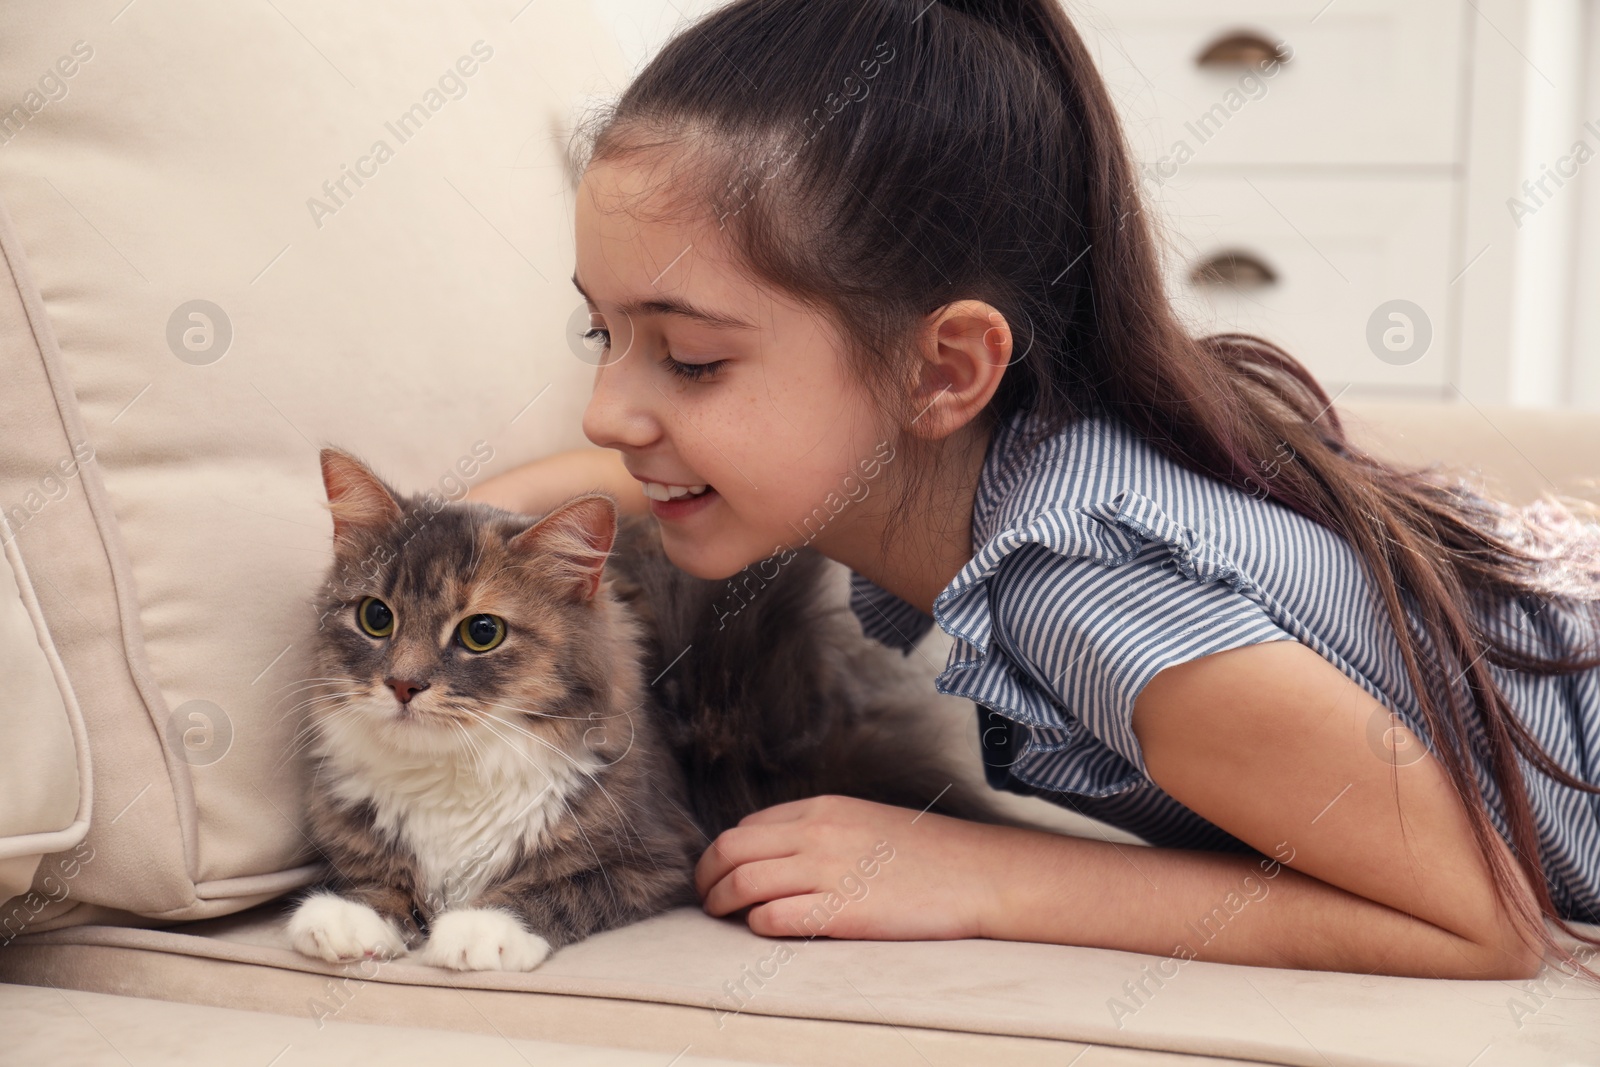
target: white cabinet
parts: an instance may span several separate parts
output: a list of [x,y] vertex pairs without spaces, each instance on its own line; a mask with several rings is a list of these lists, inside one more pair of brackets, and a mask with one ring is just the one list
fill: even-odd
[[[1465,105],[1461,83],[1464,0],[1359,0],[1217,3],[1170,0],[1104,0],[1096,9],[1079,9],[1078,25],[1095,41],[1100,68],[1129,121],[1130,138],[1141,155],[1170,152],[1175,141],[1188,140],[1203,164],[1452,165],[1459,159],[1459,118]],[[1252,41],[1281,46],[1288,60],[1271,73],[1259,74],[1248,65]]]
[[[1066,7],[1093,50],[1124,121],[1152,218],[1166,228],[1167,276],[1173,298],[1195,330],[1245,330],[1279,343],[1313,372],[1329,392],[1508,404],[1512,401],[1517,230],[1505,202],[1521,181],[1526,82],[1537,74],[1520,50],[1528,15],[1525,0],[1095,0]],[[1427,334],[1426,349],[1391,343]]]
[[[1355,382],[1371,390],[1436,389],[1447,379],[1451,331],[1447,313],[1450,245],[1457,184],[1448,177],[1402,174],[1391,176],[1280,175],[1272,172],[1251,177],[1196,174],[1166,189],[1162,212],[1171,228],[1168,286],[1185,318],[1196,331],[1244,330],[1276,340],[1327,386]],[[1405,300],[1425,314],[1408,313],[1406,321],[1392,320],[1389,308],[1379,314],[1373,343],[1374,312],[1396,300]],[[1196,265],[1211,265],[1208,273],[1225,277],[1204,285],[1191,279]]]

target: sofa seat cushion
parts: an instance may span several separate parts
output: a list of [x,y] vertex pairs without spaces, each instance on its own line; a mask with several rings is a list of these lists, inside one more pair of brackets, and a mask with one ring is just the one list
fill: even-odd
[[[403,960],[332,966],[297,954],[285,936],[285,901],[279,900],[226,917],[155,929],[86,925],[27,935],[0,957],[0,981],[77,983],[92,980],[97,954],[132,949],[162,964],[133,972],[121,965],[118,992],[155,996],[187,986],[182,976],[208,959],[321,977],[300,1007],[325,1016],[388,986],[441,986],[697,1008],[696,1023],[682,1031],[702,1055],[713,1055],[719,1036],[755,1017],[821,1020],[1109,1045],[1314,1067],[1330,1064],[1504,1065],[1586,1063],[1600,1059],[1600,991],[1551,968],[1531,982],[1433,980],[1236,966],[1100,949],[991,941],[881,942],[759,938],[740,923],[685,907],[565,948],[533,973],[450,972]],[[231,989],[211,987],[209,1002],[260,1004],[251,981],[236,977]],[[572,1039],[555,1023],[522,1036]],[[444,1025],[441,1019],[415,1018],[411,1025]],[[631,1012],[617,1006],[618,1028]]]

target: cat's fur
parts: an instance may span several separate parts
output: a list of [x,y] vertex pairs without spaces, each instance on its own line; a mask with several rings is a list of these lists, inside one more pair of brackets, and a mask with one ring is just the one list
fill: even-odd
[[[732,601],[727,584],[693,578],[666,560],[652,520],[619,520],[610,496],[580,495],[538,520],[474,502],[446,503],[399,495],[353,455],[325,448],[321,463],[336,535],[332,579],[318,599],[323,618],[305,727],[315,771],[309,802],[310,835],[329,863],[328,875],[297,903],[288,931],[300,952],[333,961],[419,952],[421,962],[458,969],[531,969],[555,947],[697,900],[691,871],[708,841],[752,811],[805,796],[838,793],[981,820],[1002,821],[980,796],[942,766],[926,717],[907,694],[900,657],[863,637],[845,609],[825,599],[826,560],[807,549],[778,557]],[[503,617],[508,632],[498,648],[474,654],[457,639],[456,624],[479,612]],[[369,595],[393,611],[394,633],[373,638],[357,622],[356,611]],[[402,703],[407,681],[427,685]]]

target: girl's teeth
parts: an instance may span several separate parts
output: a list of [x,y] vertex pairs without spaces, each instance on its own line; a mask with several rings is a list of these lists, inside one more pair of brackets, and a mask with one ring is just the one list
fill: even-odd
[[708,486],[703,484],[689,487],[675,485],[671,486],[660,483],[644,482],[642,484],[645,495],[650,499],[664,501],[690,496],[696,496],[705,492]]

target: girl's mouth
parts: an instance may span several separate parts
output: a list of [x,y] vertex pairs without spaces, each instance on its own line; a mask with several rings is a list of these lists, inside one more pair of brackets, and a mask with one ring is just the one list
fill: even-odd
[[661,520],[673,521],[680,520],[696,513],[709,506],[719,496],[712,487],[700,487],[700,492],[692,492],[667,499],[652,496],[650,500],[650,509],[653,515]]

